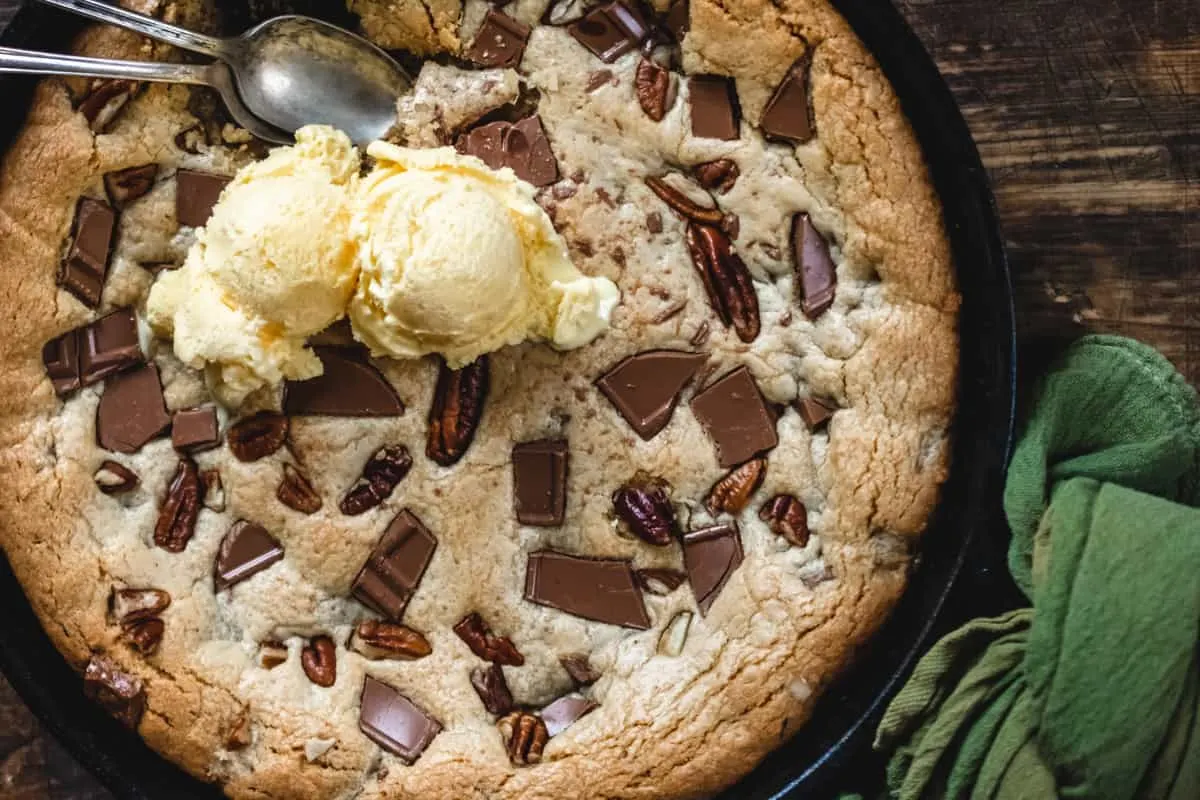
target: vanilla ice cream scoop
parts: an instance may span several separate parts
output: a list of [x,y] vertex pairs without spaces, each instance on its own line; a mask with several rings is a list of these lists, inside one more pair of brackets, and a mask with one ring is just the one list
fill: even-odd
[[308,126],[297,132],[295,146],[276,149],[263,161],[244,167],[225,189],[180,270],[163,273],[153,287],[146,304],[149,321],[159,334],[173,337],[176,355],[188,365],[204,369],[219,400],[235,407],[258,388],[321,374],[321,363],[305,344],[306,339],[342,317],[358,280],[355,247],[349,233],[360,158],[347,136],[326,126]]
[[572,265],[565,244],[543,209],[534,202],[534,189],[507,169],[494,172],[475,157],[460,155],[451,148],[412,150],[377,141],[367,149],[377,164],[361,185],[351,233],[358,244],[359,284],[348,308],[355,335],[377,355],[410,358],[440,352],[454,368],[501,347],[530,339],[544,340],[561,349],[583,346],[606,329],[620,293],[610,280],[585,276]]

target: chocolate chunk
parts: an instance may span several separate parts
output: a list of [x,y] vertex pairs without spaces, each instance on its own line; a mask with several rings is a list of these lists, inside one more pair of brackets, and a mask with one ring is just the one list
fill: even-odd
[[739,121],[740,117],[736,95],[736,90],[732,78],[716,75],[694,75],[689,80],[689,104],[691,112],[692,134],[697,137],[727,140],[735,140],[739,138]]
[[515,704],[503,672],[502,667],[498,664],[490,664],[489,666],[473,669],[470,674],[471,683],[489,713],[499,716],[505,715],[514,708]]
[[219,425],[215,407],[208,406],[177,411],[172,420],[172,444],[177,451],[191,453],[212,449],[220,443]]
[[165,497],[156,520],[153,536],[155,545],[173,553],[183,552],[194,534],[203,492],[201,479],[196,463],[186,456],[180,460],[167,488]]
[[808,214],[801,213],[794,215],[791,236],[798,291],[801,309],[809,319],[816,319],[832,305],[836,291],[836,269],[827,242],[814,227]]
[[640,13],[623,3],[618,1],[594,9],[580,20],[568,26],[568,31],[572,37],[603,61],[611,63],[624,54],[631,51],[649,35],[650,30]]
[[515,512],[519,523],[533,526],[550,527],[562,525],[565,517],[567,472],[568,468],[568,446],[566,440],[546,439],[515,445],[512,453],[514,500]]
[[693,412],[717,447],[719,465],[723,467],[735,466],[777,446],[778,440],[774,418],[748,369],[743,365],[730,372],[696,395],[691,402]]
[[83,385],[89,385],[102,380],[110,375],[141,363],[144,359],[140,343],[136,316],[131,309],[121,309],[105,316],[80,330],[80,377]]
[[116,224],[116,215],[112,208],[100,201],[85,197],[80,199],[77,205],[72,235],[72,240],[59,272],[58,283],[88,307],[94,308],[99,307],[107,274],[112,242]]
[[607,69],[593,71],[589,76],[585,89],[586,93],[591,93],[615,81],[615,77],[612,71]]
[[199,227],[206,224],[222,191],[231,179],[225,176],[187,169],[179,169],[176,174],[176,211],[178,223],[183,226]]
[[214,577],[215,589],[219,592],[245,580],[271,566],[283,558],[284,550],[281,544],[260,525],[244,520],[238,520],[231,527],[221,542],[214,566]]
[[394,688],[366,675],[360,701],[360,729],[368,738],[410,765],[416,761],[442,729],[442,724]]
[[108,198],[114,208],[121,210],[150,191],[158,172],[158,164],[151,163],[106,173],[102,178]]
[[812,138],[813,128],[809,104],[808,83],[810,60],[806,55],[791,66],[765,107],[760,125],[767,137],[802,144]]
[[139,678],[121,670],[115,662],[104,655],[96,654],[89,661],[84,676],[84,694],[97,703],[120,722],[131,729],[136,729],[145,710],[146,704],[143,682]]
[[690,13],[688,0],[673,0],[664,19],[664,25],[677,42],[681,42],[690,28]]
[[586,686],[594,683],[601,677],[601,673],[593,668],[587,655],[582,653],[572,653],[560,657],[559,661],[571,678],[573,682],[580,686]]
[[696,601],[702,614],[706,614],[734,571],[740,566],[743,560],[743,552],[739,529],[734,521],[686,533],[683,538],[684,562]]
[[324,374],[310,380],[286,383],[283,401],[283,412],[288,415],[320,415],[354,417],[377,417],[398,416],[404,413],[404,405],[384,376],[373,366],[368,363],[357,348],[320,346],[312,348],[324,365]]
[[90,129],[96,133],[105,133],[140,86],[136,82],[112,79],[93,79],[87,92],[79,103],[78,110],[88,122]]
[[508,167],[521,179],[537,187],[550,185],[558,181],[558,166],[539,115],[534,114],[514,123],[501,121],[489,123],[475,128],[459,137],[456,146],[460,152],[477,157],[492,169],[498,170]]
[[79,388],[81,384],[79,369],[79,330],[72,330],[47,342],[43,347],[42,358],[48,376],[57,395],[63,396],[72,392]]
[[528,556],[524,596],[526,600],[587,619],[642,630],[650,628],[650,620],[645,609],[640,589],[635,580],[630,560],[580,557],[543,549]]
[[516,68],[520,62],[530,33],[530,28],[523,23],[493,8],[489,9],[474,39],[464,55],[467,60],[484,67]]
[[645,351],[626,358],[597,380],[597,386],[643,440],[650,440],[668,424],[676,407],[680,393],[707,358],[706,354],[664,349]]
[[546,726],[548,734],[551,738],[569,727],[579,719],[597,708],[599,704],[578,694],[569,694],[559,698],[543,708],[540,714]]
[[376,545],[352,584],[352,592],[355,598],[376,612],[395,621],[400,620],[409,601],[431,560],[438,542],[413,513],[405,508],[394,518]]
[[832,400],[812,396],[798,398],[793,404],[810,432],[815,432],[827,423],[839,407]]
[[158,369],[154,364],[148,364],[132,371],[120,374],[108,381],[97,408],[96,431],[98,444],[105,449],[125,453],[135,453],[145,444],[165,432],[171,421],[166,409]]
[[140,479],[132,470],[116,461],[105,459],[94,474],[94,480],[99,490],[103,493],[109,495],[121,494],[132,490],[137,487]]

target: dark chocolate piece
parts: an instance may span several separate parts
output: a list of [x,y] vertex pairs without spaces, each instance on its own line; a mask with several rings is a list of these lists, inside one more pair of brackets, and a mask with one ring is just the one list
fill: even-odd
[[47,342],[43,347],[42,358],[49,378],[57,395],[63,396],[72,392],[80,387],[81,383],[79,371],[79,330],[71,330]]
[[245,580],[271,566],[282,559],[284,554],[283,546],[260,525],[244,520],[238,520],[231,527],[221,542],[214,566],[214,577],[215,589],[219,592]]
[[828,243],[812,224],[809,214],[799,212],[793,219],[791,238],[795,265],[796,282],[801,309],[809,319],[816,319],[832,305],[836,292],[836,267],[831,256]]
[[121,210],[150,191],[158,172],[158,166],[155,162],[106,173],[102,178],[108,198],[114,208]]
[[567,472],[568,468],[568,446],[565,439],[546,439],[514,445],[512,454],[514,497],[514,507],[518,521],[522,524],[534,526],[549,527],[562,525],[565,517]]
[[165,432],[171,421],[166,409],[158,369],[154,364],[148,364],[132,371],[117,375],[108,382],[98,404],[96,416],[96,432],[98,444],[105,449],[125,453],[135,453],[145,444]]
[[80,375],[83,386],[98,382],[115,373],[143,362],[144,358],[139,340],[137,319],[132,309],[121,309],[105,316],[80,330]]
[[581,557],[544,549],[528,556],[524,596],[526,600],[590,620],[643,630],[650,628],[650,619],[645,609],[640,588],[635,580],[630,560]]
[[517,177],[535,186],[541,187],[555,183],[558,179],[558,166],[539,115],[533,114],[515,123],[501,121],[489,123],[475,128],[460,136],[456,146],[460,152],[477,157],[492,169],[511,168]]
[[791,66],[767,103],[759,125],[768,138],[787,141],[799,144],[812,139],[813,127],[809,104],[808,83],[810,60],[806,55]]
[[601,677],[601,673],[592,667],[588,655],[581,653],[572,653],[559,657],[559,662],[570,676],[573,682],[580,686],[586,686],[594,683]]
[[825,425],[839,408],[833,401],[813,396],[798,398],[793,404],[810,432],[815,432]]
[[682,42],[690,27],[690,12],[688,0],[673,0],[664,19],[664,25],[677,42]]
[[288,415],[321,415],[355,417],[375,417],[398,416],[404,413],[404,405],[384,376],[368,362],[357,348],[318,346],[313,349],[324,365],[324,374],[310,380],[286,383],[283,401],[283,412]]
[[597,380],[597,386],[643,440],[650,440],[668,424],[676,407],[680,393],[707,359],[707,354],[663,349],[645,351],[626,358]]
[[220,444],[219,424],[215,407],[208,406],[177,411],[172,418],[172,443],[175,449],[181,452],[192,453],[212,449]]
[[112,242],[115,233],[116,215],[112,208],[98,200],[84,197],[77,204],[71,242],[59,272],[59,284],[90,308],[99,307],[107,274]]
[[382,504],[393,492],[395,488],[408,473],[412,465],[412,459],[404,445],[386,445],[370,457],[366,463],[360,478],[345,495],[338,506],[344,515],[359,515]]
[[470,680],[473,687],[479,696],[486,710],[493,715],[501,716],[506,714],[514,708],[515,704],[503,672],[502,667],[498,664],[491,664],[486,667],[474,668],[470,674]]
[[86,668],[84,676],[84,691],[85,695],[130,729],[136,729],[145,710],[146,700],[142,680],[121,670],[117,664],[106,656],[97,654],[92,656]]
[[689,81],[689,105],[691,113],[692,134],[697,137],[727,140],[735,140],[739,138],[739,111],[736,94],[736,89],[732,78],[716,75],[693,75]]
[[738,465],[776,446],[778,441],[774,418],[748,369],[743,365],[731,371],[697,394],[690,402],[693,412],[717,447],[719,465],[726,468]]
[[360,729],[368,738],[410,765],[416,761],[442,729],[442,724],[394,688],[366,675],[360,699]]
[[176,174],[176,211],[178,223],[182,226],[200,227],[206,224],[222,191],[231,179],[225,176],[187,169],[179,169]]
[[394,621],[400,621],[408,604],[432,558],[437,546],[436,539],[412,512],[405,508],[393,519],[351,585],[353,596],[369,608]]
[[581,19],[568,26],[568,31],[573,38],[602,60],[610,63],[636,48],[650,34],[650,29],[639,12],[618,0],[594,9]]
[[706,614],[734,571],[740,566],[743,560],[743,552],[739,529],[735,522],[728,522],[687,533],[683,538],[683,549],[685,566],[693,592],[701,614]]
[[531,29],[523,23],[494,8],[489,9],[474,39],[464,55],[467,60],[484,67],[509,68],[516,68],[520,63]]
[[92,80],[86,93],[80,100],[78,110],[88,122],[90,129],[96,133],[104,133],[116,119],[140,86],[136,83],[122,80],[97,78]]
[[551,738],[569,727],[579,719],[597,708],[599,704],[578,694],[568,694],[552,702],[541,710],[540,714],[546,726],[548,734]]

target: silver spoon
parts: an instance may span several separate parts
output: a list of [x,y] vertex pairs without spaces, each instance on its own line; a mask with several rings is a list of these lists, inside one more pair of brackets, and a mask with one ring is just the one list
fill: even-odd
[[271,18],[238,37],[223,39],[203,35],[97,0],[40,0],[45,3],[219,59],[213,63],[197,65],[111,60],[39,53],[0,47],[0,72],[69,75],[207,85],[219,91],[233,119],[259,138],[276,143],[289,143],[295,130],[307,124],[327,124],[342,130],[357,144],[366,144],[384,135],[396,120],[396,99],[413,85],[410,78],[392,58],[364,39],[320,20],[296,15]]

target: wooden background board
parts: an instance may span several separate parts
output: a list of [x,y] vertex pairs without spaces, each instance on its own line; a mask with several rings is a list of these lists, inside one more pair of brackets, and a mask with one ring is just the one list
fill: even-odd
[[[1060,343],[1088,330],[1120,333],[1141,339],[1161,349],[1194,384],[1200,379],[1200,208],[1200,5],[1193,0],[896,0],[945,75],[973,132],[995,188],[1014,278],[1025,377]],[[0,798],[19,800],[88,800],[107,796],[39,727],[0,677]],[[0,24],[14,2],[0,0]]]

